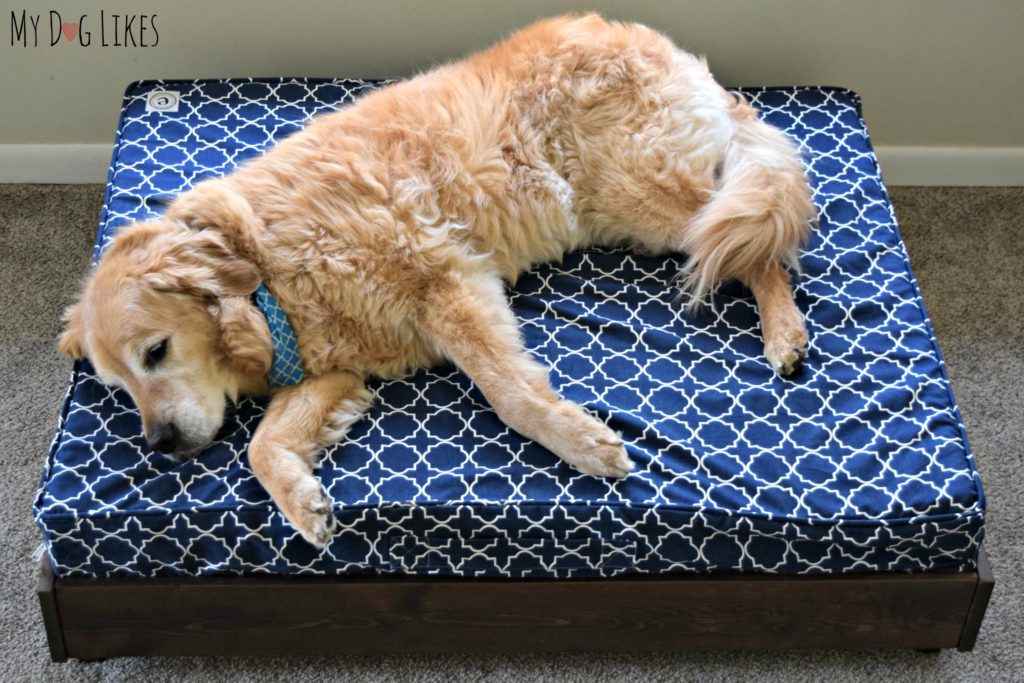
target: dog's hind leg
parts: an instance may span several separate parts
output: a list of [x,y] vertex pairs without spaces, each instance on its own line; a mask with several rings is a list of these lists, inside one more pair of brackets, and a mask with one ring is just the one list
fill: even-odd
[[[800,247],[807,241],[815,218],[815,206],[796,146],[781,131],[757,119],[756,112],[740,99],[727,110],[730,125],[700,131],[708,143],[717,139],[722,149],[705,157],[686,152],[686,137],[678,133],[629,137],[618,129],[602,134],[603,150],[616,150],[617,154],[594,154],[583,203],[596,218],[586,223],[596,243],[632,242],[653,253],[677,252],[690,255],[677,282],[692,308],[707,300],[721,283],[738,278],[754,291],[761,317],[768,363],[781,375],[790,375],[806,352],[807,334],[800,312],[795,305],[785,265],[797,270]],[[644,150],[653,159],[673,160],[677,166],[648,162]]]
[[790,375],[806,355],[808,337],[802,314],[795,304],[788,274],[783,265],[799,269],[798,250],[808,239],[816,215],[811,190],[805,177],[795,146],[778,130],[756,119],[754,112],[744,103],[736,108],[747,113],[739,121],[725,158],[720,187],[681,234],[680,249],[690,255],[681,277],[681,286],[695,304],[708,297],[713,289],[724,280],[739,279],[753,291],[759,311],[767,361],[779,375]]
[[256,476],[285,516],[311,544],[322,548],[329,542],[334,526],[332,503],[313,474],[315,454],[323,448],[341,439],[353,422],[360,418],[370,404],[371,397],[362,379],[353,373],[337,372],[307,379],[295,386],[284,389],[275,395],[252,439],[248,453],[250,463]]
[[502,283],[496,275],[475,274],[465,278],[452,277],[435,285],[427,295],[426,308],[429,312],[421,323],[426,334],[440,350],[474,381],[504,423],[520,434],[537,442],[586,474],[597,476],[624,477],[632,468],[621,439],[607,426],[583,410],[579,405],[561,398],[550,386],[547,369],[531,357],[523,347],[517,324],[504,294]]
[[808,335],[803,316],[794,301],[789,274],[780,265],[751,275],[746,275],[740,278],[754,294],[760,316],[766,357],[776,374],[787,376],[793,373],[807,355]]

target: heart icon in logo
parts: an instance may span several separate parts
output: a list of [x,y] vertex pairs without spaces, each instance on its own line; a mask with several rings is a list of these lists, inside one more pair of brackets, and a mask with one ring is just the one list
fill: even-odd
[[62,25],[62,31],[63,35],[69,42],[74,40],[77,34],[79,26],[78,22],[74,23],[63,22]]

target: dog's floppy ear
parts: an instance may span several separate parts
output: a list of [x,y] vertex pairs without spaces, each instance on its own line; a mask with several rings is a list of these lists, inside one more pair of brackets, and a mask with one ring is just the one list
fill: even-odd
[[184,224],[195,230],[214,228],[242,240],[263,225],[246,199],[232,188],[228,180],[218,178],[204,181],[179,196],[167,206],[164,217]]
[[236,296],[248,296],[257,289],[261,280],[256,268],[233,252],[223,235],[212,230],[191,230],[183,228],[165,236],[169,241],[156,259],[151,262],[143,280],[158,291],[168,291],[192,294],[206,298],[218,298]]
[[79,302],[66,308],[62,317],[66,327],[58,339],[57,347],[60,353],[73,360],[85,358],[84,343],[84,328],[81,313],[81,303]]
[[218,310],[215,316],[220,332],[222,346],[230,364],[237,370],[250,376],[265,379],[272,362],[272,341],[266,320],[249,300],[243,297],[226,297],[218,302]]
[[168,205],[164,218],[185,225],[191,232],[192,238],[187,238],[174,250],[168,262],[146,278],[156,289],[191,292],[214,297],[247,296],[259,286],[260,278],[255,268],[232,251],[224,235],[230,235],[232,240],[242,244],[249,243],[252,235],[262,225],[246,199],[234,190],[228,180],[218,178],[204,181],[178,197]]

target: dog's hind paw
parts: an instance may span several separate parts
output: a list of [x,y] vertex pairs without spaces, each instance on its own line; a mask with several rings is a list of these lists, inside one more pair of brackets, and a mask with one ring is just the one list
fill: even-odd
[[791,375],[800,367],[808,352],[808,342],[806,330],[800,329],[785,335],[781,335],[765,342],[765,355],[773,370],[780,376],[785,377]]

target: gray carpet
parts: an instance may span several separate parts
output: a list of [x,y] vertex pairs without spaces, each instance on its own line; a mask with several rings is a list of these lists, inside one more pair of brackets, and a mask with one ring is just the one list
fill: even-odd
[[0,442],[6,447],[0,482],[0,521],[4,545],[0,591],[3,649],[0,681],[86,681],[135,680],[202,681],[277,679],[296,681],[359,680],[475,681],[594,680],[858,680],[986,681],[1024,679],[1024,590],[1022,586],[1024,481],[1022,469],[1024,365],[1024,189],[897,188],[893,193],[904,235],[945,355],[990,502],[987,547],[998,583],[976,650],[968,655],[948,650],[931,656],[912,652],[695,653],[672,655],[367,658],[241,659],[123,659],[91,664],[50,664],[34,594],[36,566],[29,557],[40,542],[29,509],[70,366],[53,351],[60,313],[87,267],[103,189],[98,186],[38,186],[0,185],[0,300],[4,301],[0,337]]

